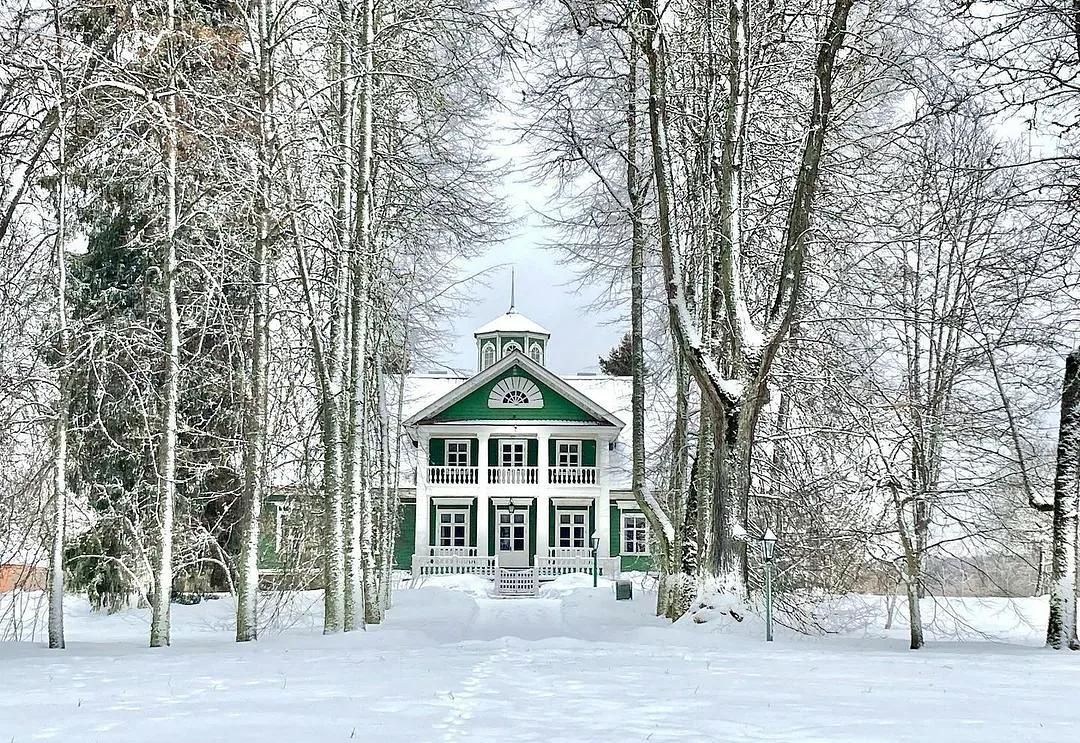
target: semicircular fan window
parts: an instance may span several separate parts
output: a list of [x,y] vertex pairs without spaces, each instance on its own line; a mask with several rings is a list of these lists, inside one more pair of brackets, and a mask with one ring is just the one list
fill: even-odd
[[543,407],[543,398],[540,390],[535,383],[524,377],[506,377],[494,385],[488,397],[488,408],[524,408],[535,409]]

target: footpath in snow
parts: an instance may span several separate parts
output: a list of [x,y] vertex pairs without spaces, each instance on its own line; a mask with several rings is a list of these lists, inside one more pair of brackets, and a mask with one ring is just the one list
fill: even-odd
[[[1037,648],[1039,604],[970,600],[938,623],[937,641],[917,653],[906,650],[902,630],[883,636],[848,606],[844,636],[804,637],[783,632],[769,645],[749,626],[734,632],[684,623],[672,626],[652,616],[652,596],[616,603],[609,592],[570,581],[546,589],[540,599],[503,600],[486,597],[480,584],[459,583],[454,590],[434,585],[398,592],[385,626],[333,638],[319,635],[319,602],[316,594],[300,594],[257,644],[231,643],[233,603],[227,599],[174,607],[174,645],[166,649],[146,649],[148,613],[134,610],[110,616],[94,615],[74,597],[68,619],[70,648],[53,652],[33,642],[0,642],[0,743],[37,741],[171,743],[320,743],[332,741],[701,741],[1002,742],[1075,740],[1080,731],[1080,654],[1054,653]],[[990,641],[982,630],[1010,643]]]

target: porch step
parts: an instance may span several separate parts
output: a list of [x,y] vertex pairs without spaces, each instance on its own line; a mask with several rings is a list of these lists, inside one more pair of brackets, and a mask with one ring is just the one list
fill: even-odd
[[538,595],[538,576],[535,567],[507,568],[501,566],[497,568],[495,584],[496,594],[501,597],[534,597]]

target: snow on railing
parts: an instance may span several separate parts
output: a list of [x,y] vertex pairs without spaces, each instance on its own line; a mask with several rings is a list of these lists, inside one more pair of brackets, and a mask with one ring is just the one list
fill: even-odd
[[498,568],[497,557],[479,555],[476,547],[430,547],[427,554],[416,554],[413,559],[413,575],[417,578],[439,575],[474,574],[493,579]]
[[533,485],[538,483],[538,467],[494,467],[488,469],[488,484],[516,485]]
[[580,467],[557,467],[549,469],[549,483],[557,485],[595,485],[597,481],[597,468],[589,466],[582,466]]
[[428,466],[428,483],[436,485],[448,485],[477,484],[479,467],[445,466]]
[[[552,548],[552,555],[546,556],[537,555],[536,562],[538,577],[542,579],[554,578],[564,575],[578,573],[591,575],[593,570],[593,559],[590,554],[580,555],[567,555],[555,554],[558,548]],[[603,557],[597,559],[597,567],[599,575],[606,578],[617,578],[620,571],[620,557]]]

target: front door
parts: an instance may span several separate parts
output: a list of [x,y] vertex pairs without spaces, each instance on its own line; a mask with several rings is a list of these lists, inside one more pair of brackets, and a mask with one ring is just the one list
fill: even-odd
[[512,511],[508,508],[500,508],[496,510],[497,524],[497,546],[499,565],[505,567],[527,567],[529,563],[529,514],[527,509],[516,508]]

